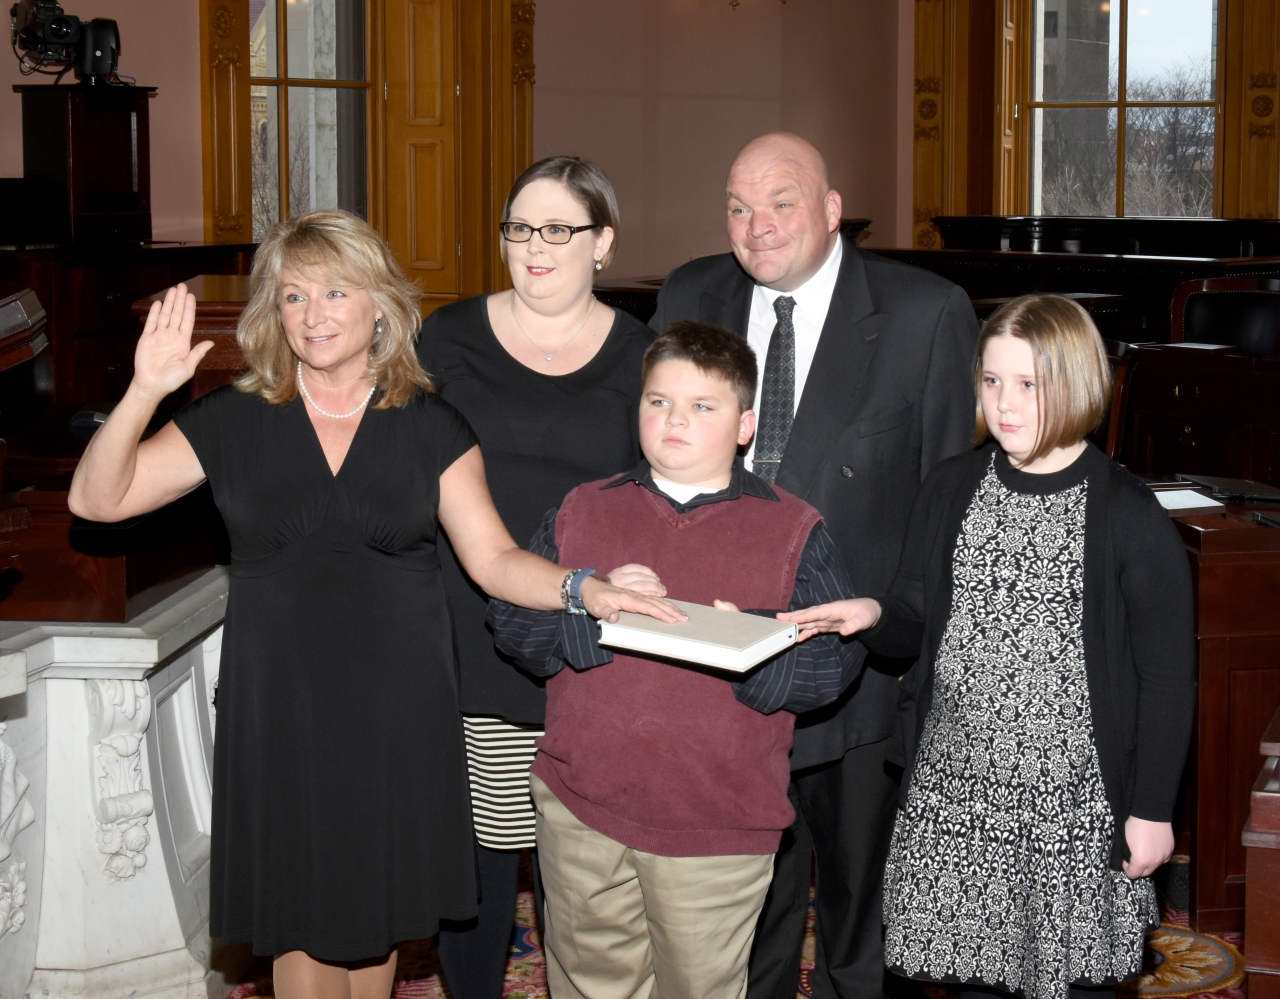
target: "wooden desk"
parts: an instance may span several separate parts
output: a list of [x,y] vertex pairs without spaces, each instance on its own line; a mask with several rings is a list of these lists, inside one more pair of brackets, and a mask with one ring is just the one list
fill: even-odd
[[[130,308],[137,299],[197,274],[248,273],[255,246],[158,243],[112,247],[65,246],[47,249],[13,250],[0,247],[0,297],[30,287],[47,311],[50,369],[45,376],[51,396],[44,400],[61,411],[92,402],[120,399],[131,377],[133,353],[140,327]],[[13,429],[17,413],[5,412],[0,429]]]
[[1130,355],[1130,372],[1125,420],[1118,459],[1138,475],[1196,474],[1243,478],[1280,485],[1280,357],[1251,358],[1234,354],[1230,347],[1190,344],[1138,344]]
[[[67,422],[74,407],[50,406],[14,436],[7,464],[10,479],[30,487],[13,494],[14,509],[0,512],[0,619],[124,623],[218,563],[228,561],[227,537],[206,486],[162,510],[122,525],[95,525],[75,520],[66,506],[67,488],[86,441],[72,436]],[[141,325],[132,307],[136,293],[125,301],[127,309],[121,322],[118,299],[110,298],[112,333],[78,336],[72,322],[96,306],[75,300],[74,286],[62,289],[72,300],[60,299],[62,351],[77,363],[86,359],[77,353],[85,342],[97,343],[97,361],[114,358],[92,374],[97,381],[79,379],[73,363],[68,399],[84,395],[93,385],[122,391],[132,373],[132,356]],[[241,368],[233,330],[244,301],[220,309],[215,301],[204,309],[221,348],[211,353],[196,376],[201,392],[231,379]],[[239,252],[206,254],[165,253],[141,259],[149,265],[122,285],[126,289],[145,279],[151,289],[191,275],[178,270],[194,261],[242,263]],[[198,286],[208,298],[244,293],[247,277],[206,276]],[[160,421],[192,396],[190,387],[166,399]],[[67,260],[49,262],[55,279]],[[0,276],[5,261],[0,253]]]
[[[202,360],[192,381],[183,391],[184,398],[194,399],[221,385],[231,381],[244,370],[243,358],[236,337],[237,322],[250,298],[249,276],[245,275],[206,275],[191,278],[186,282],[197,303],[193,342],[212,340],[215,346]],[[140,322],[144,322],[152,302],[164,299],[162,290],[133,304],[133,312]]]
[[1246,854],[1239,835],[1249,815],[1251,789],[1257,775],[1257,741],[1280,706],[1280,529],[1257,523],[1248,509],[1230,506],[1226,513],[1173,516],[1190,558],[1196,595],[1195,624],[1198,646],[1198,681],[1196,730],[1184,780],[1178,825],[1179,851],[1191,854],[1191,928],[1206,932],[1241,930],[1244,922]]
[[19,562],[18,571],[0,574],[0,620],[122,623],[147,610],[217,564],[229,561],[228,543],[207,485],[172,504],[144,517],[119,524],[93,524],[75,519],[68,509],[65,490],[27,489],[12,495],[30,512],[27,529],[2,535],[13,544],[0,552],[0,560],[7,551]]

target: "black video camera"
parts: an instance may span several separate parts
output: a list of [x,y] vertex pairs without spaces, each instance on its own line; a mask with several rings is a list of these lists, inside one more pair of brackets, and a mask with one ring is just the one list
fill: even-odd
[[84,21],[73,15],[67,15],[57,0],[19,0],[10,10],[13,47],[24,74],[55,72],[41,67],[60,66],[59,76],[69,68],[74,68],[77,79],[91,83],[113,80],[116,73],[120,48],[119,30],[114,20],[102,18]]

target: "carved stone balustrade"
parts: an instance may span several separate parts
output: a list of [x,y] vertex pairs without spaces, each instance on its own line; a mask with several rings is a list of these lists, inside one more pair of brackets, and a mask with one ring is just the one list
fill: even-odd
[[208,878],[214,690],[218,673],[227,588],[226,569],[211,570],[125,625],[0,623],[0,996],[101,997],[143,994],[156,999],[223,999],[230,987],[210,968]]

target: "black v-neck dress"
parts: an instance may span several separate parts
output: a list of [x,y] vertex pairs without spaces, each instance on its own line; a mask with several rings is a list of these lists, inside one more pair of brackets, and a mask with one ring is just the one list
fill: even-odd
[[[437,308],[423,323],[417,347],[418,358],[437,384],[440,396],[458,409],[479,437],[484,455],[487,481],[496,507],[516,543],[524,547],[533,539],[548,510],[560,505],[567,493],[583,483],[626,472],[639,462],[638,416],[643,355],[655,337],[651,329],[619,309],[606,339],[588,363],[568,374],[550,375],[528,368],[506,352],[489,322],[487,294]],[[497,653],[486,620],[489,598],[470,581],[442,537],[442,571],[457,634],[463,713],[499,717],[512,722],[540,725],[545,719],[545,680],[525,674]]]
[[397,941],[432,936],[440,919],[467,919],[476,913],[472,836],[450,625],[436,552],[439,475],[477,442],[468,424],[450,404],[424,391],[403,408],[365,411],[340,472],[333,476],[301,399],[279,406],[226,386],[202,397],[174,418],[200,460],[231,538],[232,566],[220,672],[213,785],[211,935],[229,943],[251,942],[257,955],[300,949],[321,960],[350,961],[386,954]]

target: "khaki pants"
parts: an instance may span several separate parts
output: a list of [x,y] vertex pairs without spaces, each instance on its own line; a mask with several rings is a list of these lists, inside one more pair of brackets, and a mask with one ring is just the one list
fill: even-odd
[[757,921],[772,877],[773,856],[664,857],[628,848],[581,823],[535,775],[530,785],[537,813],[537,841],[545,894],[544,954],[551,999],[741,999],[745,996],[748,960]]

